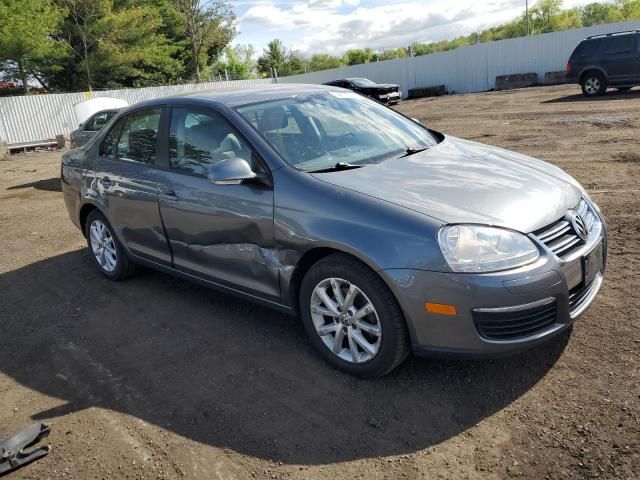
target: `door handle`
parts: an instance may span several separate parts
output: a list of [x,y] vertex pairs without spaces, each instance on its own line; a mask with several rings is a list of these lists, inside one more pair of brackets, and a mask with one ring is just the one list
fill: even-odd
[[166,200],[171,201],[175,201],[179,200],[174,190],[168,190],[161,193],[161,197]]
[[103,187],[107,189],[111,187],[112,185],[110,178],[108,176],[104,176],[100,181]]

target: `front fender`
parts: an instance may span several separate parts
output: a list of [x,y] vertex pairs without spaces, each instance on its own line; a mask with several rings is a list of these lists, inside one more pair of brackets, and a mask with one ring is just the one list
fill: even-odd
[[351,254],[376,271],[401,268],[410,269],[449,272],[450,268],[441,253],[437,241],[437,233],[443,222],[420,213],[374,198],[320,181],[307,174],[287,168],[274,171],[274,216],[276,247],[278,251],[283,292],[289,291],[293,273],[303,256],[312,249],[325,248]]

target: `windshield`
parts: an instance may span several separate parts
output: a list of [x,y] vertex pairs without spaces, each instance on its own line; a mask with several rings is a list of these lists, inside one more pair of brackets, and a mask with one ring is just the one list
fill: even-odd
[[352,79],[347,79],[356,85],[360,87],[374,86],[378,85],[376,83],[368,79],[364,78],[350,78]]
[[339,92],[327,91],[237,107],[238,113],[254,127],[277,151],[283,159],[298,169],[310,171],[330,168],[339,163],[358,165],[376,163],[405,154],[410,149],[424,149],[436,144],[437,140],[423,127],[380,104],[352,92]]

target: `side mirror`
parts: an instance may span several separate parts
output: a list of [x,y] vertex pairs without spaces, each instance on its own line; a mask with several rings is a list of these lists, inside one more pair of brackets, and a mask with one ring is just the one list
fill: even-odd
[[236,185],[241,184],[245,181],[254,179],[257,175],[252,170],[249,164],[246,160],[235,157],[219,161],[210,168],[208,178],[211,183],[218,185]]
[[421,121],[418,119],[414,117],[412,117],[411,120],[420,125],[422,125]]

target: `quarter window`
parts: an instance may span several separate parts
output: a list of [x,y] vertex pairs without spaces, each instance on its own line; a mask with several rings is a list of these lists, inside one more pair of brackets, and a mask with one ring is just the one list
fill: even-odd
[[134,113],[128,116],[121,135],[117,145],[117,158],[130,160],[145,163],[154,163],[156,159],[157,139],[157,135],[159,127],[161,111],[160,109],[154,109]]
[[170,168],[201,176],[207,176],[211,167],[216,163],[224,159],[237,157],[244,159],[251,164],[252,155],[250,147],[235,131],[228,122],[217,115],[193,110],[188,108],[173,108],[171,116],[169,146],[169,162]]
[[633,35],[624,34],[626,35],[615,36],[607,40],[605,45],[605,53],[610,54],[615,54],[628,53],[632,51],[634,44],[635,39]]

